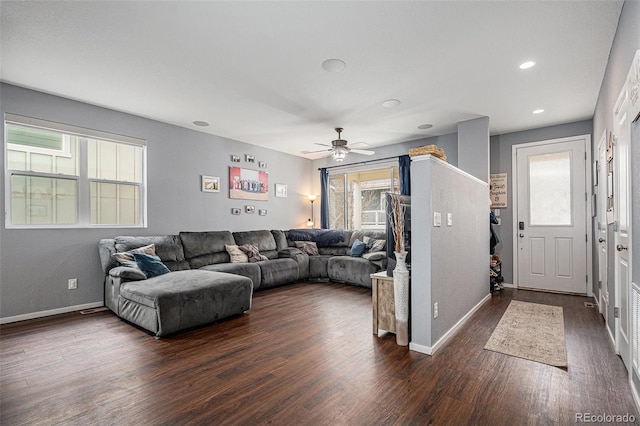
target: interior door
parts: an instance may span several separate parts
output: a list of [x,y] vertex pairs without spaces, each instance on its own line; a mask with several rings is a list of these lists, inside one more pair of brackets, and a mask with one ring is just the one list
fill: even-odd
[[[606,323],[608,320],[608,307],[609,303],[607,275],[607,192],[607,132],[606,129],[598,145],[597,166],[597,190],[596,194],[597,212],[597,228],[596,232],[598,256],[598,286],[599,292],[598,297],[600,313],[602,313]],[[607,326],[613,335],[613,328],[607,322]]]
[[617,310],[615,331],[616,347],[629,372],[631,370],[630,335],[630,301],[631,269],[629,260],[631,222],[630,187],[630,124],[628,119],[629,99],[626,84],[617,101],[613,116],[614,172],[614,212],[615,222],[614,226],[615,248],[614,256],[615,270],[615,306]]
[[516,223],[517,243],[518,287],[549,291],[587,294],[587,241],[586,224],[587,220],[586,163],[586,137],[577,138],[516,148],[517,192],[517,219]]

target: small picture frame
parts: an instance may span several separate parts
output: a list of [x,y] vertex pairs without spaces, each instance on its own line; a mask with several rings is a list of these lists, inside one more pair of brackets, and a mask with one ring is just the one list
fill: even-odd
[[275,197],[282,198],[287,198],[287,185],[285,184],[275,184]]
[[266,162],[262,161],[259,161],[258,163],[258,167],[263,169],[267,167],[267,166]]
[[260,217],[261,216],[266,216],[267,214],[267,210],[265,209],[259,209],[258,213]]
[[247,154],[245,156],[245,161],[249,163],[255,163],[255,156]]
[[248,214],[254,214],[255,212],[255,206],[251,205],[246,205],[245,208],[245,212]]
[[231,155],[231,161],[237,163],[241,162],[241,158],[240,155]]
[[241,213],[241,209],[239,208],[231,208],[231,214],[234,215],[240,215]]
[[220,178],[211,176],[202,175],[201,180],[201,192],[220,192]]

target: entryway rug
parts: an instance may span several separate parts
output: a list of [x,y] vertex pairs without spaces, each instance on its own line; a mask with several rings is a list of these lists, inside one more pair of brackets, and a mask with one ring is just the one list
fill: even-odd
[[508,307],[484,348],[488,350],[526,359],[559,367],[567,367],[567,357],[564,330],[563,307],[545,305],[513,300]]

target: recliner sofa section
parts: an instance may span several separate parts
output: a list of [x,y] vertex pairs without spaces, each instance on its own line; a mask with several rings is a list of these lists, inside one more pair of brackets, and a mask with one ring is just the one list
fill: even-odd
[[[357,239],[361,240],[366,236],[376,239],[384,239],[384,233],[372,231],[344,231],[344,240],[318,249],[319,255],[310,256],[295,247],[295,242],[288,240],[288,231],[274,230],[257,230],[240,232],[218,231],[196,232],[181,232],[177,235],[132,237],[126,236],[100,240],[99,247],[102,265],[105,275],[105,305],[122,318],[152,332],[158,337],[246,312],[251,306],[252,292],[302,280],[325,279],[371,287],[370,274],[386,268],[386,258],[375,261],[350,256],[352,246]],[[171,272],[147,279],[139,270],[119,265],[113,257],[113,253],[130,251],[154,243],[156,254]],[[252,244],[268,259],[252,263],[232,263],[226,245]]]

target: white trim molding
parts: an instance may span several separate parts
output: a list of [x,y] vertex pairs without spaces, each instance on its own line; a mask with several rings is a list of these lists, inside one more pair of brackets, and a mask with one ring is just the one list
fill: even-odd
[[14,316],[10,317],[0,318],[0,324],[5,324],[34,319],[71,312],[80,311],[87,309],[97,308],[105,306],[103,301],[71,306],[44,311],[36,312]]

